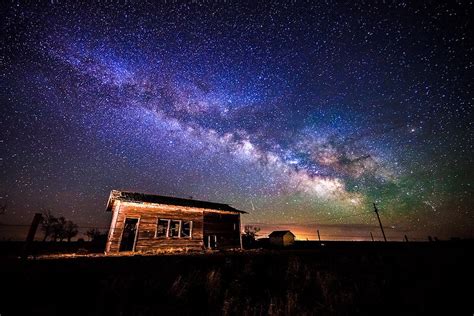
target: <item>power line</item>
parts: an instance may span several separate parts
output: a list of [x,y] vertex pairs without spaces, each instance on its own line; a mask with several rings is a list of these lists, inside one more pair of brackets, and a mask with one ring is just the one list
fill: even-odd
[[[30,224],[0,224],[0,227],[30,227]],[[78,228],[89,228],[104,229],[108,229],[111,227],[89,226],[78,226]]]

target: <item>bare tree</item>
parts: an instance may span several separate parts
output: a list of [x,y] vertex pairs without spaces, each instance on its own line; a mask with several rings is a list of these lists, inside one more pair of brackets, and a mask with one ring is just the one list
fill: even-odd
[[49,237],[51,241],[60,241],[62,242],[65,238],[69,243],[72,238],[78,234],[78,225],[71,221],[66,219],[62,216],[58,218],[51,214],[51,210],[47,210],[43,212],[43,219],[41,224],[41,228],[44,233],[44,237],[43,241],[46,241]]
[[260,229],[260,228],[256,226],[246,225],[244,228],[244,233],[242,236],[242,241],[244,245],[245,248],[248,248],[253,247],[256,243],[256,238]]
[[68,242],[70,242],[72,238],[76,236],[78,233],[78,225],[69,220],[67,221],[66,222],[64,228],[64,235]]
[[43,241],[46,241],[48,237],[52,236],[53,234],[54,228],[57,224],[58,220],[55,216],[52,215],[50,210],[47,210],[43,212],[43,219],[41,225],[41,229],[44,233],[44,237]]
[[65,232],[66,219],[63,217],[59,217],[56,221],[53,226],[52,234],[52,238],[55,242],[56,241],[58,240],[62,242],[66,237]]
[[98,239],[102,234],[99,229],[94,228],[90,228],[86,233],[86,234],[91,242]]
[[260,228],[256,226],[246,225],[244,228],[244,235],[250,236],[251,237],[255,239],[258,233],[261,229]]

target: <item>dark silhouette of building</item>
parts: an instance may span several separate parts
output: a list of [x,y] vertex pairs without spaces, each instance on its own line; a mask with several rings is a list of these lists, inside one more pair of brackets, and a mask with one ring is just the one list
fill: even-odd
[[287,230],[282,230],[284,231],[273,231],[269,236],[270,243],[271,245],[282,246],[288,246],[293,244],[295,240],[295,236],[291,231]]

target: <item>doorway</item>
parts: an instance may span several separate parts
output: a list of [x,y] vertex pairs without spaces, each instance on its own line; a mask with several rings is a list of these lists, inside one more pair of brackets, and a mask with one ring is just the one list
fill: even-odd
[[137,233],[138,219],[136,218],[126,218],[122,235],[119,252],[120,251],[134,251]]

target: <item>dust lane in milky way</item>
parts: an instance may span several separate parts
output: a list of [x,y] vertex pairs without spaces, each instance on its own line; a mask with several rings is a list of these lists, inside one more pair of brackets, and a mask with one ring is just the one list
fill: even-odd
[[1,222],[26,223],[40,208],[49,208],[83,225],[108,225],[109,216],[103,209],[110,189],[124,189],[229,203],[250,213],[243,221],[261,226],[263,233],[278,228],[291,228],[299,238],[314,238],[318,227],[329,236],[351,239],[367,238],[368,232],[377,230],[371,202],[378,202],[390,237],[399,238],[406,234],[419,238],[429,235],[472,237],[474,218],[472,211],[472,100],[470,76],[472,72],[472,40],[469,13],[473,4],[366,4],[262,3],[98,3],[91,5],[76,3],[2,3],[2,155],[1,198],[9,204]]

